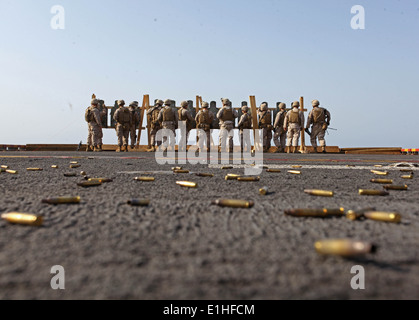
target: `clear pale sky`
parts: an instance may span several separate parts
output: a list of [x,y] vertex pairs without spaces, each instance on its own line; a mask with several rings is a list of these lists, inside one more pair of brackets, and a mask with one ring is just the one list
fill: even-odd
[[[307,108],[311,109],[310,101],[316,99],[332,113],[331,127],[338,129],[326,135],[327,145],[343,147],[419,147],[418,103],[419,87],[419,0],[402,0],[364,1],[330,0],[311,1],[269,0],[159,0],[155,1],[57,0],[0,0],[0,105],[1,111],[0,144],[71,143],[86,142],[87,126],[84,120],[84,113],[93,92],[110,106],[118,99],[142,101],[144,94],[149,94],[151,99],[195,100],[196,95],[201,95],[204,101],[215,100],[219,106],[221,97],[227,97],[237,106],[255,94],[257,105],[266,100],[271,108],[278,101],[289,103],[304,96]],[[351,29],[351,7],[361,4],[365,10],[365,30]],[[65,30],[51,29],[51,9],[55,4],[65,8]],[[115,130],[106,129],[103,143],[116,144]]]

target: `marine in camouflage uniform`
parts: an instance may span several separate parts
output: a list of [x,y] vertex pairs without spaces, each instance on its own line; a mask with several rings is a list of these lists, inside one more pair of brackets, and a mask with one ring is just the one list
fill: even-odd
[[170,140],[168,136],[163,136],[162,143],[162,144],[165,149],[169,146],[170,146],[172,150],[175,150],[176,138],[175,140],[176,135],[176,131],[178,124],[178,113],[174,110],[171,107],[171,100],[168,99],[164,101],[164,106],[163,108],[160,112],[158,116],[158,120],[160,121],[162,125],[162,129],[172,130],[171,131],[173,132],[173,136]]
[[179,143],[179,151],[186,151],[189,134],[192,129],[192,124],[194,120],[191,114],[188,110],[188,102],[186,101],[182,101],[181,103],[181,107],[178,111],[178,116],[179,122],[183,122],[184,126],[181,129],[181,135]]
[[118,139],[118,147],[116,152],[120,152],[123,151],[128,152],[128,141],[132,119],[131,114],[128,108],[124,107],[125,103],[124,100],[118,100],[118,104],[119,108],[116,111],[114,115],[114,119],[116,122],[116,132]]
[[320,104],[318,100],[313,100],[312,103],[313,108],[309,113],[306,126],[306,130],[308,130],[311,124],[312,125],[310,137],[311,139],[311,144],[313,147],[315,152],[320,152],[317,147],[317,138],[321,148],[321,152],[325,153],[326,151],[325,132],[330,124],[331,117],[330,113],[327,109],[319,107]]
[[139,126],[140,118],[140,117],[137,107],[138,109],[138,102],[134,101],[129,104],[129,106],[128,110],[130,111],[132,119],[132,123],[130,127],[129,134],[130,145],[131,149],[134,149],[136,144],[137,136],[136,132]]
[[157,100],[154,107],[148,109],[147,111],[148,123],[150,123],[150,130],[151,128],[150,135],[151,139],[150,143],[152,148],[147,150],[148,152],[152,152],[156,151],[156,145],[159,146],[161,145],[161,141],[157,141],[156,138],[157,133],[162,127],[161,123],[158,119],[158,117],[163,105],[163,101],[161,100]]
[[214,118],[214,114],[209,110],[209,106],[208,102],[202,102],[202,109],[196,114],[195,119],[197,124],[198,132],[198,145],[200,153],[203,149],[205,144],[208,152],[210,151],[211,141],[211,128]]
[[259,119],[259,128],[262,129],[263,152],[268,152],[271,145],[272,133],[272,120],[271,113],[268,109],[268,106],[266,102],[265,102],[260,105],[260,107],[257,111],[257,112]]
[[234,124],[235,120],[238,116],[237,111],[232,108],[231,100],[227,99],[222,99],[223,106],[218,112],[216,116],[220,121],[220,135],[219,140],[220,152],[224,151],[226,152],[228,151],[223,149],[223,147],[227,149],[227,137],[228,139],[228,149],[232,153],[234,146],[233,140],[234,136]]
[[98,108],[99,103],[97,99],[93,99],[91,102],[91,106],[87,109],[85,115],[85,119],[88,123],[88,129],[87,146],[86,151],[93,151],[98,152],[102,151],[102,139],[103,135],[102,128],[101,114]]
[[[284,124],[284,130],[287,131],[287,142],[286,144],[288,148],[287,152],[290,153],[290,152],[294,153],[297,152],[297,149],[301,132],[301,129],[304,125],[304,116],[303,112],[298,109],[300,105],[298,101],[292,102],[292,110],[288,111],[285,117]],[[292,144],[292,149],[291,147]]]
[[248,115],[249,107],[244,105],[241,109],[243,114],[242,115],[239,121],[238,125],[240,138],[241,148],[241,152],[245,151],[246,152],[250,152],[251,150],[250,131],[245,132],[244,130],[250,130],[252,127],[252,119],[250,115],[249,113]]
[[286,139],[287,133],[284,129],[284,123],[286,112],[286,104],[284,103],[280,103],[279,106],[280,111],[277,114],[273,126],[275,131],[274,132],[273,140],[275,145],[278,149],[274,152],[280,153],[278,152],[285,152],[286,143]]

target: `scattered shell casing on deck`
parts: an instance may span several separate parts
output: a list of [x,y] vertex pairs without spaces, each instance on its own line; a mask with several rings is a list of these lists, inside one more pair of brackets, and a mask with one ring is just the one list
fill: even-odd
[[148,199],[132,199],[127,201],[128,204],[134,206],[148,206],[150,202],[150,200]]
[[82,166],[79,164],[72,164],[68,167],[73,168],[77,168]]
[[106,183],[114,181],[113,180],[109,178],[88,178],[88,181],[97,181],[102,183]]
[[286,210],[283,212],[287,215],[298,217],[318,217],[339,216],[343,216],[345,212],[344,208],[340,207],[342,208],[332,209],[325,208],[321,209],[313,209],[309,208],[293,209]]
[[394,183],[393,182],[393,180],[391,179],[371,179],[370,182],[375,183],[390,184]]
[[371,243],[367,242],[348,239],[326,239],[324,240],[316,241],[314,245],[315,249],[319,254],[330,255],[336,255],[346,257],[350,257],[362,255],[374,252],[376,247]]
[[404,175],[400,177],[403,179],[413,179],[413,175],[412,174],[410,175]]
[[18,171],[16,170],[12,170],[8,169],[4,172],[12,174],[18,174]]
[[172,167],[171,169],[172,171],[177,170],[181,170],[184,168],[177,166],[179,167]]
[[372,211],[368,211],[364,213],[364,216],[368,219],[378,221],[380,221],[398,223],[401,221],[401,216],[399,213],[395,212]]
[[75,177],[76,175],[76,173],[64,173],[64,176],[67,177]]
[[408,190],[408,186],[406,185],[384,185],[383,188],[387,190]]
[[279,169],[273,168],[269,168],[271,169],[267,169],[266,172],[277,173],[281,172],[281,170]]
[[225,180],[237,180],[238,177],[240,177],[240,175],[234,174],[228,174],[225,176]]
[[43,171],[43,169],[41,168],[28,168],[25,170],[30,171]]
[[411,169],[400,169],[400,172],[410,173],[413,174],[413,170]]
[[134,180],[139,181],[150,182],[155,181],[155,178],[154,177],[150,177],[144,176],[142,177],[135,177]]
[[195,173],[196,176],[205,177],[213,177],[214,175],[215,174],[205,173]]
[[373,211],[376,209],[374,208],[364,208],[366,209],[354,210],[348,210],[346,213],[346,218],[348,218],[350,220],[354,221],[364,217],[364,213],[369,211]]
[[81,171],[80,174],[80,175],[84,176],[87,176],[87,173],[85,171]]
[[288,173],[295,174],[299,174],[297,175],[301,174],[301,171],[293,170],[289,170]]
[[259,194],[262,195],[266,195],[269,191],[268,187],[263,187],[259,189]]
[[375,174],[378,175],[388,175],[388,173],[389,172],[385,171],[371,170],[370,172]]
[[43,218],[40,216],[32,214],[24,213],[12,212],[10,213],[5,213],[1,215],[1,218],[11,223],[28,225],[37,226],[41,226],[43,222]]
[[197,187],[197,183],[188,181],[177,181],[176,184],[184,187],[195,188]]
[[51,169],[52,168],[56,169],[60,167],[57,165],[51,165]]
[[1,165],[0,168],[5,169],[9,169],[9,166],[5,165]]
[[359,195],[363,195],[380,196],[385,196],[389,195],[389,193],[385,191],[381,190],[363,189],[359,189]]
[[217,199],[219,200],[215,200],[211,203],[222,207],[244,208],[250,208],[254,206],[254,202],[252,201],[243,200],[237,199]]
[[80,197],[78,196],[76,197],[60,197],[43,199],[42,202],[42,203],[55,204],[71,204],[80,203]]
[[325,190],[311,189],[305,189],[304,192],[311,195],[317,196],[332,197],[334,196],[334,192],[332,191]]
[[77,184],[78,186],[85,187],[99,186],[102,185],[102,182],[98,181],[86,181],[78,183]]
[[236,178],[238,179],[236,180],[241,181],[249,182],[256,181],[260,181],[260,177],[259,176],[255,177],[253,176],[249,177],[245,176],[241,176]]
[[227,169],[233,169],[233,166],[224,166],[222,167],[220,168],[224,170]]
[[78,162],[76,161],[71,161],[70,164],[78,164]]
[[293,165],[290,167],[295,168],[302,168],[302,166],[300,165]]
[[188,173],[191,171],[187,170],[173,170],[174,173]]
[[378,167],[379,168],[383,167],[383,165],[374,165],[374,167]]

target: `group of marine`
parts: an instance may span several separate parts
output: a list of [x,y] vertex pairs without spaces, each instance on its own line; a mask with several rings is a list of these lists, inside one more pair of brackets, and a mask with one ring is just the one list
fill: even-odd
[[[151,147],[146,151],[153,152],[161,145],[165,148],[169,147],[175,150],[175,143],[176,131],[179,127],[179,123],[183,122],[178,150],[186,151],[189,134],[193,127],[194,119],[198,132],[198,143],[199,151],[204,150],[204,143],[207,151],[210,150],[214,116],[218,119],[220,124],[219,151],[232,152],[235,123],[239,113],[233,108],[230,99],[222,99],[222,106],[216,115],[209,110],[209,102],[203,102],[201,109],[194,118],[189,110],[187,101],[182,101],[179,110],[171,108],[172,100],[163,100],[156,100],[155,105],[147,110],[147,115],[151,130]],[[262,134],[263,151],[267,153],[271,146],[272,137],[276,148],[276,152],[296,153],[301,132],[305,122],[304,114],[300,109],[299,101],[293,101],[291,110],[286,111],[286,104],[281,102],[278,106],[279,110],[273,122],[271,113],[266,102],[263,102],[257,110],[258,124]],[[140,119],[138,101],[131,102],[127,108],[124,100],[117,100],[118,108],[113,115],[118,143],[117,152],[128,152],[128,145],[134,150],[137,137],[136,133]],[[319,100],[312,100],[312,109],[309,113],[305,127],[305,131],[310,135],[311,143],[315,152],[326,152],[325,132],[330,124],[331,116],[328,110],[321,107]],[[99,100],[92,99],[90,107],[86,109],[85,119],[88,124],[88,134],[86,151],[102,152],[102,119],[107,109],[99,110]],[[241,106],[242,114],[238,122],[241,147],[242,152],[251,150],[250,134],[248,134],[252,128],[252,120],[248,106]],[[162,129],[172,130],[173,135],[164,136],[158,141],[158,131]]]

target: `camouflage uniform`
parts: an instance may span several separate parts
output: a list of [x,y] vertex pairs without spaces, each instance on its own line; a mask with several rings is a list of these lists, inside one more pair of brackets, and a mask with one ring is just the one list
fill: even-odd
[[167,129],[172,131],[174,135],[172,139],[168,143],[169,137],[167,136],[163,136],[162,143],[164,148],[167,148],[169,145],[173,150],[175,149],[176,139],[175,140],[176,135],[176,131],[178,124],[178,113],[171,108],[171,101],[166,99],[164,103],[165,105],[158,115],[158,120],[162,123],[162,127],[163,129]]
[[275,132],[273,138],[274,143],[277,148],[276,152],[283,152],[285,151],[286,143],[286,137],[287,133],[284,129],[284,123],[286,112],[286,106],[284,103],[280,103],[279,107],[280,111],[277,114],[274,123],[274,127],[273,125]]
[[317,149],[317,140],[318,138],[321,149],[321,152],[326,152],[325,132],[330,124],[331,117],[329,111],[324,108],[319,107],[320,104],[318,100],[313,100],[312,103],[313,108],[310,112],[307,120],[306,129],[309,129],[310,125],[312,125],[311,134],[310,136],[311,140],[311,144],[313,147],[315,152],[319,152]]
[[125,103],[123,100],[119,100],[118,103],[119,108],[116,111],[114,115],[114,119],[116,122],[116,131],[118,139],[118,147],[117,152],[124,151],[128,152],[128,142],[130,127],[132,123],[132,119],[130,111],[124,107]]
[[129,108],[128,108],[131,114],[132,120],[132,124],[131,124],[129,132],[130,144],[131,149],[134,149],[136,143],[137,137],[136,131],[139,127],[140,117],[139,113],[137,109],[138,105],[136,102],[132,102],[131,104],[130,102]]
[[206,102],[202,102],[202,109],[196,114],[195,120],[197,124],[197,128],[201,130],[198,131],[198,141],[199,151],[202,151],[204,147],[204,142],[207,148],[207,151],[210,151],[211,141],[211,129],[212,123],[214,119],[214,114],[208,109],[210,105]]
[[[194,120],[190,112],[190,111],[187,110],[188,104],[185,100],[181,102],[181,107],[178,111],[178,115],[179,121],[183,122],[185,128],[181,129],[181,137],[179,143],[179,150],[184,151],[186,151],[189,134],[192,129],[192,124]],[[186,127],[186,132],[184,131],[185,129]]]
[[262,129],[262,133],[263,151],[266,152],[268,151],[271,145],[272,133],[272,122],[271,113],[268,109],[268,107],[267,103],[262,103],[258,111],[257,112],[259,119],[259,128]]
[[157,141],[156,139],[156,135],[158,131],[162,128],[161,123],[158,119],[159,114],[162,108],[163,102],[162,100],[157,100],[155,106],[153,107],[148,109],[147,113],[148,119],[148,123],[150,123],[150,129],[151,129],[150,133],[151,141],[150,140],[151,147],[152,148],[147,151],[155,151],[156,145],[159,146],[161,145],[161,141]]
[[[287,131],[287,139],[288,153],[292,152],[295,153],[298,145],[301,132],[301,129],[304,125],[304,114],[298,109],[300,105],[298,101],[294,101],[292,105],[293,109],[287,112],[284,122],[284,130]],[[291,149],[292,144],[292,151]]]
[[[102,151],[102,136],[103,138],[102,126],[101,115],[98,109],[98,101],[95,99],[93,99],[89,108],[90,114],[86,120],[88,123],[88,129],[87,146],[86,151]],[[86,112],[87,115],[87,109]]]
[[252,128],[252,120],[251,116],[246,112],[250,111],[248,106],[243,106],[242,109],[243,114],[242,115],[240,119],[238,124],[239,132],[240,137],[241,151],[247,151],[247,152],[251,151],[250,131],[246,132],[246,134],[244,134],[244,130],[248,130]]
[[217,117],[220,121],[220,134],[219,141],[220,151],[228,152],[225,150],[222,150],[224,145],[227,150],[227,139],[227,137],[229,142],[228,147],[230,152],[233,152],[234,143],[233,143],[235,119],[238,117],[237,111],[232,108],[231,103],[228,99],[222,99],[223,107],[217,112]]

